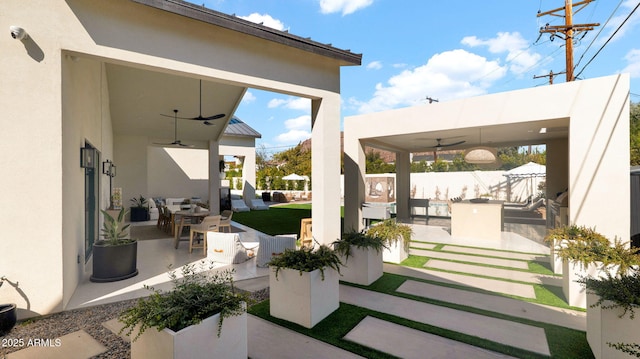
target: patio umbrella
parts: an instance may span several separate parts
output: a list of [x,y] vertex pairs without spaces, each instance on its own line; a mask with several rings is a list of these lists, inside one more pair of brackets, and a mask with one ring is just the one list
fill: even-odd
[[282,179],[285,180],[304,180],[307,179],[303,176],[298,175],[298,174],[293,173],[283,177]]
[[538,177],[546,177],[546,166],[542,165],[532,162],[528,162],[528,163],[518,167],[512,169],[508,171],[503,175],[507,177],[508,187],[509,192],[508,196],[508,200],[510,200],[511,194],[511,179],[526,179],[529,181],[530,189],[529,195],[532,195],[534,193],[533,186],[533,178]]

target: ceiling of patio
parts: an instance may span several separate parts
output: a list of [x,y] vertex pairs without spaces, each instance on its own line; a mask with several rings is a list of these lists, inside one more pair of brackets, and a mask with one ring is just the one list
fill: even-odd
[[[110,108],[114,134],[121,135],[145,136],[153,140],[173,141],[175,132],[173,109],[178,109],[178,117],[193,118],[200,114],[200,91],[199,78],[182,76],[140,69],[113,64],[107,64]],[[243,97],[246,88],[212,81],[202,80],[202,116],[207,117],[222,113],[225,117],[210,122],[216,125],[209,126],[200,121],[177,119],[177,138],[183,142],[194,141],[207,141],[219,137]]]
[[[412,153],[436,151],[437,139],[441,139],[441,144],[445,145],[461,141],[465,142],[455,146],[442,146],[441,150],[460,150],[478,146],[499,147],[536,145],[544,144],[548,141],[554,139],[568,138],[568,131],[569,119],[557,119],[489,126],[453,129],[438,131],[383,136],[369,139],[363,139],[367,145],[388,151],[404,151]],[[541,133],[541,128],[546,128],[546,133]]]

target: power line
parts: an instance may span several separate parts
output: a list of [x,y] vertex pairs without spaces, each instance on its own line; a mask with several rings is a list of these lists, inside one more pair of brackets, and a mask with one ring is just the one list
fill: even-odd
[[574,69],[577,68],[580,63],[592,45],[593,45],[604,29],[613,17],[619,8],[622,4],[624,0],[620,0],[620,1],[607,20],[594,37],[583,53],[580,57],[577,63],[575,64]]
[[640,1],[635,7],[629,14],[625,19],[611,35],[606,41],[594,55],[587,63],[578,74],[577,76],[579,76],[584,70],[598,55],[604,48],[613,38],[617,33],[633,14],[640,6]]

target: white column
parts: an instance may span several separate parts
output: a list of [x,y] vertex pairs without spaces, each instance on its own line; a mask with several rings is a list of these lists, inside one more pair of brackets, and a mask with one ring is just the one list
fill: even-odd
[[346,232],[353,231],[359,231],[363,229],[364,225],[362,221],[361,206],[365,199],[365,184],[366,160],[364,146],[357,138],[358,129],[354,126],[350,126],[349,122],[345,122],[344,127],[344,228]]
[[396,178],[395,182],[396,192],[396,206],[397,220],[401,222],[409,222],[410,216],[409,200],[410,196],[410,152],[396,152]]
[[219,141],[209,141],[209,197],[210,213],[215,215],[220,213],[220,180],[219,157]]
[[255,199],[256,179],[256,159],[255,148],[251,149],[253,150],[245,153],[244,157],[242,170],[243,172],[243,197],[247,205],[249,205],[248,201],[251,199]]
[[322,244],[328,244],[341,237],[340,228],[340,96],[336,93],[329,93],[324,98],[312,100],[312,168],[313,236],[315,240]]

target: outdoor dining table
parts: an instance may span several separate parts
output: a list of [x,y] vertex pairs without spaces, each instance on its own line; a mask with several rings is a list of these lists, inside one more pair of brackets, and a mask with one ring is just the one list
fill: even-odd
[[176,215],[180,216],[180,221],[174,229],[174,245],[177,250],[180,239],[180,236],[185,222],[185,218],[189,218],[192,224],[199,222],[203,218],[209,215],[209,211],[202,211],[197,212],[189,210],[180,210],[171,213],[171,224],[175,223],[175,217]]

